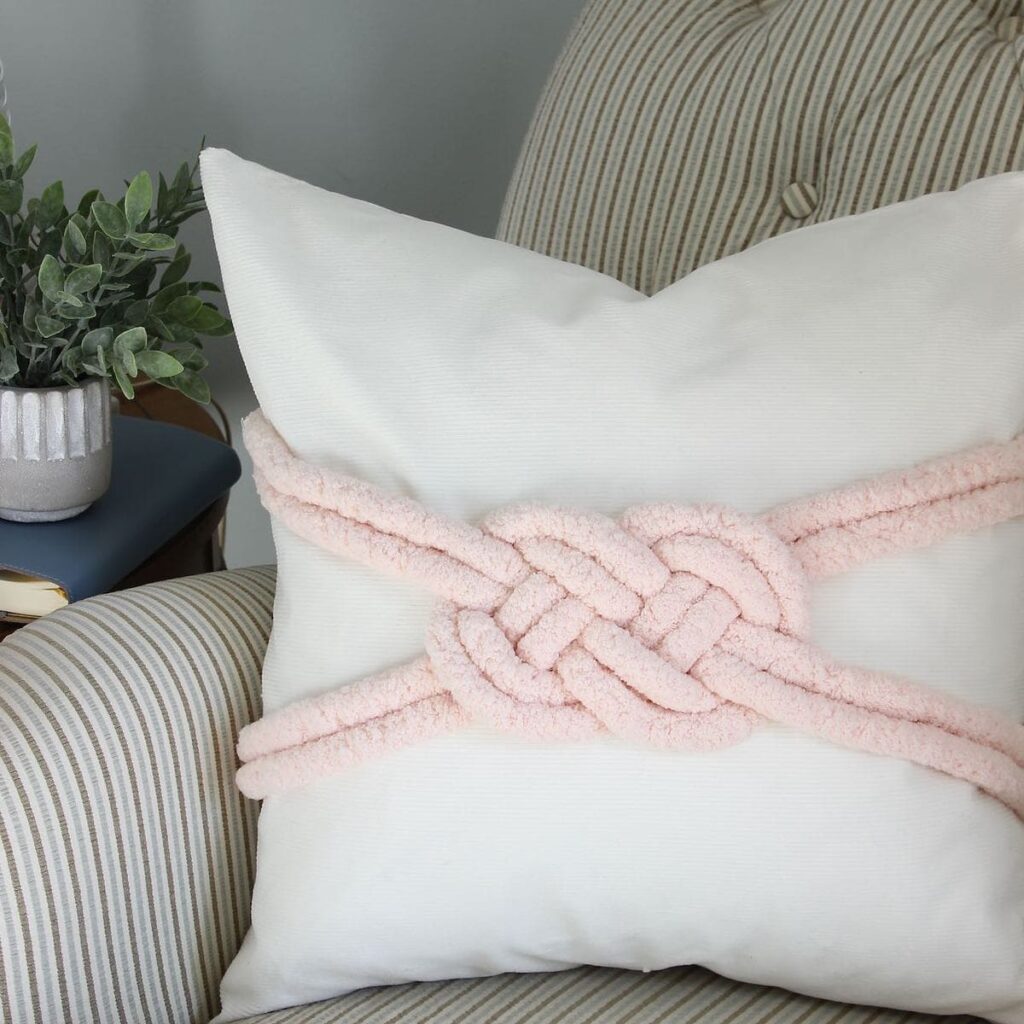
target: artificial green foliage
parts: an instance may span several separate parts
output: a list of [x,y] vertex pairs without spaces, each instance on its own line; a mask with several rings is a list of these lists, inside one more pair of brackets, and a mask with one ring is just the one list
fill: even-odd
[[196,178],[197,164],[183,164],[169,183],[159,174],[156,197],[149,174],[143,170],[128,184],[123,198],[111,203],[96,189],[85,194],[72,212],[66,208],[62,182],[51,183],[38,198],[25,199],[23,181],[36,152],[35,145],[18,156],[7,120],[0,113],[0,385],[34,388],[74,385],[94,377],[111,379],[129,400],[134,396],[134,381],[141,376],[178,390],[196,401],[209,402],[209,388],[200,373],[208,365],[202,351],[202,337],[230,335],[231,323],[204,294],[220,291],[212,282],[186,280],[191,256],[175,239],[180,225],[206,207]]

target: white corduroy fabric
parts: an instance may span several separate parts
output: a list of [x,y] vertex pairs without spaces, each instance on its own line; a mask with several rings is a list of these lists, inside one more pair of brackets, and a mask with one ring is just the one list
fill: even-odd
[[[203,154],[203,179],[238,337],[263,409],[302,459],[353,473],[470,521],[513,500],[572,505],[611,514],[642,501],[725,502],[748,512],[986,441],[1007,440],[1024,428],[1024,175],[1010,175],[784,236],[710,266],[649,298],[595,272],[336,196],[215,150]],[[767,726],[739,746],[706,754],[664,753],[608,739],[576,745],[530,743],[475,728],[429,741],[263,803],[251,933],[223,982],[224,1020],[377,984],[595,964],[651,969],[696,962],[729,976],[828,997],[933,1012],[975,1012],[1009,1024],[1024,1023],[1024,825],[1007,810],[968,785],[902,761],[853,752]],[[1023,717],[1024,523],[1016,522],[875,563],[816,587],[813,638],[841,659],[897,673]],[[415,588],[331,556],[274,525],[280,563],[276,616],[263,679],[267,711],[398,663],[420,653],[429,599]]]

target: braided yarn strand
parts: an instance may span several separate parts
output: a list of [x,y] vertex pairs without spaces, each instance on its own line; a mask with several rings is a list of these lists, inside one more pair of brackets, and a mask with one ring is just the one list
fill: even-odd
[[342,770],[347,765],[474,722],[541,740],[582,740],[604,734],[675,750],[705,750],[736,744],[766,718],[852,748],[910,760],[972,783],[1024,818],[1024,726],[904,680],[834,662],[809,642],[808,583],[891,552],[907,550],[1024,514],[1024,436],[781,507],[757,518],[720,506],[645,505],[628,510],[618,521],[594,513],[529,505],[496,510],[478,527],[436,515],[411,499],[387,494],[363,481],[304,464],[258,411],[243,426],[262,502],[289,530],[327,550],[415,581],[439,597],[426,636],[426,655],[409,664],[278,711],[241,730],[239,785],[248,796],[264,797]]

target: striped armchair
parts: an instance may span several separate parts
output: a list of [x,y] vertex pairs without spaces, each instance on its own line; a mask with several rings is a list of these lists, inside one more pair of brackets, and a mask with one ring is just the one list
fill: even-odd
[[[570,36],[537,107],[501,215],[499,237],[610,273],[645,292],[655,291],[698,266],[783,231],[1024,165],[1024,3],[1009,0],[589,0]],[[272,618],[274,571],[246,569],[145,587],[83,602],[19,631],[0,646],[0,1022],[207,1022],[216,1011],[219,980],[246,931],[255,861],[256,808],[233,789],[234,737],[259,711],[260,670]],[[557,974],[400,986],[264,1016],[266,1024],[425,1022],[636,1022],[894,1022],[911,1015],[835,1005],[721,979],[693,966],[641,976],[589,967]]]

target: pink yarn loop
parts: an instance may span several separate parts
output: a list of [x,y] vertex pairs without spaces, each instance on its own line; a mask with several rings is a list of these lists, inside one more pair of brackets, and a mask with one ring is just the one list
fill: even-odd
[[247,795],[262,798],[358,761],[472,721],[542,740],[582,739],[604,734],[672,749],[705,750],[740,742],[764,717],[863,751],[902,757],[973,783],[1024,817],[1024,727],[996,714],[892,677],[836,664],[809,643],[808,578],[837,572],[877,555],[932,543],[941,537],[1024,514],[1024,437],[786,506],[758,519],[718,506],[647,505],[628,510],[618,522],[592,513],[523,505],[494,512],[479,529],[434,515],[410,499],[394,497],[360,481],[304,465],[257,411],[244,423],[262,502],[290,529],[324,548],[415,579],[440,597],[428,629],[425,659],[271,714],[241,731],[239,785]]

